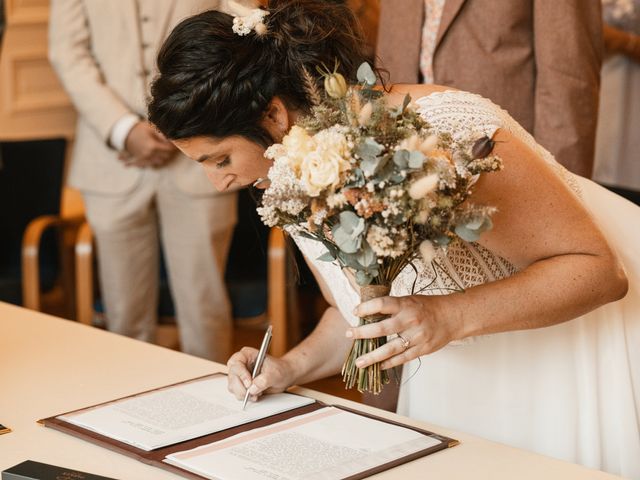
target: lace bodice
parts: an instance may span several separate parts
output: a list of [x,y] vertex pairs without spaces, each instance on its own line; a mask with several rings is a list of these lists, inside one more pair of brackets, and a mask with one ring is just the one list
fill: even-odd
[[[535,142],[532,136],[510,117],[508,113],[490,101],[478,95],[459,91],[435,92],[416,101],[417,110],[437,132],[448,132],[456,138],[487,135],[492,137],[497,129],[503,128],[526,144],[549,164],[574,192],[579,195],[579,187],[572,174],[558,164],[550,153]],[[464,288],[468,288],[507,277],[518,271],[511,263],[478,244],[459,241],[454,243],[445,251],[439,251],[433,264],[427,265],[419,259],[415,263],[416,270],[410,264],[401,272],[392,285],[391,296],[401,296],[414,294],[435,295],[445,295]],[[320,242],[294,235],[295,242],[324,279],[341,313],[354,326],[359,321],[352,312],[359,302],[359,294],[337,264],[316,260],[327,251]]]

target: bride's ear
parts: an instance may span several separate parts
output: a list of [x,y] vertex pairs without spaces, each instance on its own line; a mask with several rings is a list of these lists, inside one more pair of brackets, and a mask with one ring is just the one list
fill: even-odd
[[273,140],[279,143],[287,133],[292,123],[290,113],[282,100],[278,97],[274,97],[270,102],[262,116],[260,123],[261,127],[265,129],[269,133]]

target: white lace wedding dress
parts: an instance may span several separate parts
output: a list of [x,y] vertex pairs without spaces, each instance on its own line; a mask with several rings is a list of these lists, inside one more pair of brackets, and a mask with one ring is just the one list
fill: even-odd
[[[602,307],[586,315],[553,327],[485,336],[451,344],[437,352],[405,365],[398,409],[400,414],[587,466],[640,480],[640,251],[640,208],[590,181],[568,172],[503,110],[488,100],[471,93],[448,91],[431,94],[416,101],[419,111],[435,129],[451,132],[493,134],[497,128],[506,129],[527,144],[550,164],[591,212],[622,260],[630,282],[630,290],[624,299]],[[410,266],[393,283],[392,296],[410,295],[412,290],[424,294],[447,294],[461,285],[467,288],[515,274],[516,270],[509,262],[477,244],[461,244],[448,249],[446,256],[440,254],[439,263],[445,269],[435,275],[430,266],[420,265],[418,279]],[[298,246],[324,278],[345,318],[355,326],[357,319],[350,313],[359,302],[358,295],[337,265],[316,260],[325,250],[320,242],[296,237]]]

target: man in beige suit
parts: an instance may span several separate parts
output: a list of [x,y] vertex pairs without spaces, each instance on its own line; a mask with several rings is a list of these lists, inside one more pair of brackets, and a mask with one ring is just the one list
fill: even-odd
[[154,75],[156,53],[164,39],[181,19],[204,10],[220,7],[218,0],[52,0],[49,35],[50,59],[79,114],[69,183],[82,191],[88,218],[97,240],[100,279],[109,330],[147,341],[153,341],[157,317],[159,237],[164,247],[183,352],[225,362],[231,350],[232,321],[230,305],[224,285],[225,262],[236,219],[236,195],[216,193],[197,164],[182,155],[146,121],[146,101],[149,85]]
[[422,78],[421,71],[431,74],[425,81],[476,93],[489,98],[505,109],[564,165],[575,173],[589,177],[592,171],[602,49],[601,0],[381,0],[381,16],[377,50],[381,66],[390,71],[392,83],[418,83]]

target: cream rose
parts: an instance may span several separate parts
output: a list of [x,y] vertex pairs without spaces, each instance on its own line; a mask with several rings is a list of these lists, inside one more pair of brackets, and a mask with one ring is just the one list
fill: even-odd
[[334,155],[322,155],[321,152],[315,151],[306,156],[301,165],[301,180],[304,188],[309,196],[314,197],[319,196],[322,191],[330,186],[337,186],[340,180],[340,170],[341,172],[340,158]]
[[300,174],[301,165],[306,157],[317,148],[317,142],[304,129],[298,126],[293,126],[283,140],[282,143],[286,149],[287,155],[287,162],[289,166],[296,174]]
[[317,150],[320,156],[325,157],[333,156],[340,166],[340,173],[350,170],[351,166],[350,162],[351,154],[349,147],[348,141],[344,134],[334,128],[330,128],[317,133],[314,138],[317,146]]

